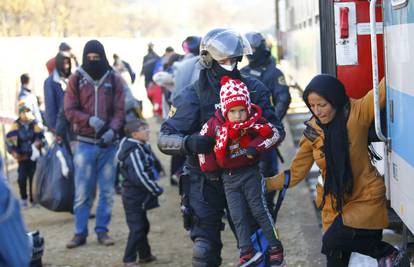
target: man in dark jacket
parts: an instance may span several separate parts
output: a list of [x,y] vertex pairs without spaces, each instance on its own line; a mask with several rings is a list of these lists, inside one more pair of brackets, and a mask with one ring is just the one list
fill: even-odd
[[68,79],[71,74],[71,61],[70,57],[67,53],[63,52],[59,52],[55,58],[56,66],[50,76],[45,80],[44,85],[45,113],[45,123],[48,128],[56,135],[62,137],[68,137],[69,133],[69,123],[65,118],[63,113],[63,109],[64,93],[67,87]]
[[152,77],[153,75],[153,71],[157,62],[160,58],[160,57],[153,49],[153,43],[149,43],[148,46],[148,51],[147,55],[145,55],[143,59],[142,68],[140,74],[140,76],[144,76],[145,80],[145,87],[148,91],[148,89],[150,85],[153,81]]
[[78,142],[74,156],[75,174],[75,201],[74,205],[75,221],[75,234],[72,240],[66,245],[69,249],[85,244],[88,233],[88,219],[93,202],[95,189],[98,184],[100,192],[96,214],[96,225],[95,229],[99,243],[107,246],[115,244],[108,234],[108,227],[111,217],[114,192],[114,183],[116,172],[116,163],[115,156],[118,133],[123,125],[124,113],[124,81],[111,67],[108,63],[103,45],[98,40],[92,40],[86,43],[83,53],[83,65],[70,77],[64,98],[64,107],[65,115],[70,122]]
[[193,248],[193,267],[212,267],[221,265],[221,251],[222,245],[220,232],[223,228],[222,219],[226,202],[221,179],[209,179],[200,170],[197,155],[209,153],[213,149],[214,141],[209,137],[199,135],[202,125],[212,117],[216,109],[220,109],[220,80],[224,75],[241,80],[248,86],[252,102],[262,107],[263,116],[275,126],[283,139],[285,134],[283,127],[274,114],[274,109],[270,102],[270,91],[258,80],[241,75],[236,64],[241,60],[242,56],[251,53],[250,45],[245,38],[235,31],[223,29],[215,29],[206,34],[201,43],[200,50],[200,62],[203,66],[197,81],[180,91],[173,100],[173,105],[170,111],[169,117],[162,125],[158,145],[162,152],[170,155],[185,154],[187,159],[184,169],[185,173],[181,178],[182,188],[182,210],[184,214],[185,225],[191,232],[191,237],[194,243]]

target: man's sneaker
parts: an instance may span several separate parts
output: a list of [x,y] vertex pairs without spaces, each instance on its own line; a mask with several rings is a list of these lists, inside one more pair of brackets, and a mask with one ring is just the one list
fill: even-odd
[[144,258],[141,259],[140,257],[139,262],[141,264],[149,263],[154,261],[158,259],[153,255],[149,255],[151,256]]
[[410,262],[409,258],[405,252],[404,250],[396,250],[387,256],[383,257],[378,260],[378,267],[410,267]]
[[283,251],[283,247],[279,246],[275,246],[277,247],[270,247],[268,251],[269,253],[269,266],[272,267],[276,267],[283,266],[284,264],[284,258]]
[[239,265],[237,266],[242,267],[255,266],[262,261],[263,261],[263,254],[259,251],[255,251],[254,249],[250,249],[250,250],[240,254]]
[[125,263],[124,262],[123,267],[141,267],[135,262],[127,262],[129,263]]
[[110,246],[115,244],[114,240],[108,235],[109,234],[105,232],[103,233],[98,233],[98,238],[97,238],[99,243],[106,246]]
[[70,249],[78,247],[83,245],[86,244],[86,237],[85,237],[78,235],[74,235],[74,236],[71,241],[69,241],[66,245],[67,248]]

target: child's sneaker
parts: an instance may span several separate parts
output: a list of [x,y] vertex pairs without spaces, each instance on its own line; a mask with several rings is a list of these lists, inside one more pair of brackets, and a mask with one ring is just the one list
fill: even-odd
[[269,266],[272,267],[279,267],[284,265],[284,261],[283,248],[282,246],[276,246],[274,247],[270,247],[268,251],[269,251]]
[[139,259],[139,263],[142,264],[149,263],[157,260],[157,258],[153,255],[151,255],[145,258],[141,258]]
[[255,266],[263,260],[263,254],[259,251],[255,251],[254,249],[250,249],[245,252],[241,253],[240,256],[239,265],[237,266],[242,267]]

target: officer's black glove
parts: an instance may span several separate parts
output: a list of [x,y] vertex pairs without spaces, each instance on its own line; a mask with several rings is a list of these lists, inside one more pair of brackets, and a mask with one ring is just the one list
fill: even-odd
[[206,154],[210,153],[213,149],[215,141],[212,137],[204,136],[202,136],[198,134],[193,134],[189,136],[188,136],[185,141],[185,148],[189,151],[196,154]]
[[249,159],[253,159],[258,153],[256,149],[253,147],[247,147],[246,155]]

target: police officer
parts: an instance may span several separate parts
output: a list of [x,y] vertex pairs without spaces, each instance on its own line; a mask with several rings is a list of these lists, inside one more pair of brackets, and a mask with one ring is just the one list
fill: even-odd
[[[262,34],[258,32],[250,32],[245,34],[246,39],[249,41],[252,49],[252,54],[246,56],[249,62],[248,66],[244,67],[239,71],[243,74],[257,79],[264,83],[270,90],[272,94],[272,101],[275,106],[275,112],[277,117],[281,122],[286,113],[291,101],[290,93],[283,74],[275,65],[275,61],[270,52],[266,44],[266,41]],[[272,176],[278,173],[277,150],[276,149],[263,154],[259,165],[262,173],[266,177]],[[266,194],[267,205],[270,210],[274,210],[274,204],[273,200],[276,192],[271,192]]]
[[214,178],[210,178],[200,171],[197,157],[199,153],[205,154],[213,150],[214,139],[198,134],[203,124],[214,114],[215,110],[220,108],[219,104],[220,78],[225,75],[242,80],[248,87],[252,102],[258,104],[263,110],[263,116],[275,125],[281,134],[281,140],[285,135],[283,126],[275,115],[270,99],[270,91],[258,80],[241,75],[237,68],[237,64],[243,56],[251,53],[250,45],[244,37],[235,31],[226,29],[216,29],[207,33],[200,44],[200,63],[202,67],[197,81],[181,90],[174,98],[169,117],[162,125],[158,145],[161,151],[170,155],[185,154],[187,158],[184,170],[187,175],[182,176],[180,180],[185,224],[186,228],[190,230],[193,243],[193,253],[192,262],[194,267],[208,267],[221,266],[221,251],[222,245],[220,233],[223,228],[222,219],[226,202],[221,180]]

